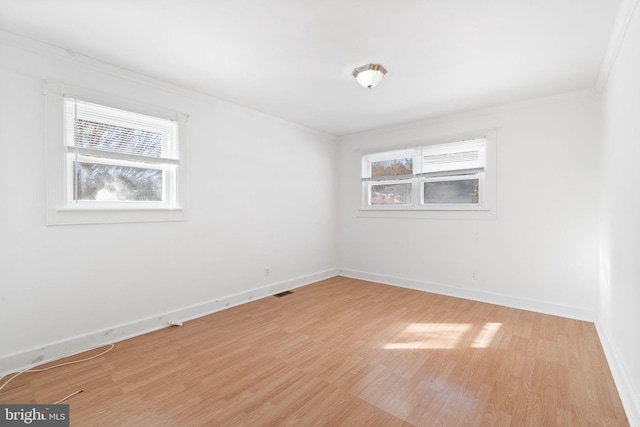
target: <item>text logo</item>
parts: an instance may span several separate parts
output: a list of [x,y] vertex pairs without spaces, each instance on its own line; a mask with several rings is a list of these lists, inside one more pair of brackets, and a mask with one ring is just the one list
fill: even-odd
[[0,404],[0,426],[27,426],[50,427],[69,427],[69,405],[62,404],[60,405],[19,404]]

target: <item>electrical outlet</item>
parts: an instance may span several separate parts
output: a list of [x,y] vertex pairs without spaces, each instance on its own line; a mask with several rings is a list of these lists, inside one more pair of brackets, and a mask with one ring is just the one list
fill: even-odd
[[264,270],[265,277],[269,277],[270,275],[270,270],[267,266]]
[[473,280],[477,280],[477,274],[474,270],[471,274],[471,279]]

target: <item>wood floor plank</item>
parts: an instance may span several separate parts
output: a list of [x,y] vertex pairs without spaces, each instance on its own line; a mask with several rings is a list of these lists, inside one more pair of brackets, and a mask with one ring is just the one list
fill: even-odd
[[[353,425],[408,426],[629,426],[593,323],[579,321],[342,277],[337,277],[296,289],[286,297],[263,299],[115,344],[114,351],[82,363],[19,376],[0,392],[1,403],[51,403],[83,388],[84,392],[69,398],[72,425],[262,426]],[[101,353],[99,349],[64,360],[76,360]]]

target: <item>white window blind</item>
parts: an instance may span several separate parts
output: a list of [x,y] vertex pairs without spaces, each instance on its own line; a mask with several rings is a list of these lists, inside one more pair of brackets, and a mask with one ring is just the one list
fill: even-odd
[[139,162],[161,164],[179,164],[178,154],[179,150],[177,132],[177,124],[172,121],[72,99],[64,99],[65,112],[67,151],[81,155]]
[[435,172],[450,171],[458,171],[468,169],[481,169],[485,167],[485,139],[478,140],[466,141],[458,143],[445,144],[421,147],[421,173],[426,174]]

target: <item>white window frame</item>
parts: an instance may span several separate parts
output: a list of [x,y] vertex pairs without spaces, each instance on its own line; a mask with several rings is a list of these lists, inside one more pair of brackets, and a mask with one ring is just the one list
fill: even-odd
[[[403,216],[402,212],[423,212],[426,218],[479,218],[476,213],[488,219],[495,218],[496,204],[496,130],[490,130],[482,137],[450,143],[441,143],[363,154],[362,159],[362,187],[361,216],[377,216],[376,212],[396,213]],[[370,186],[380,183],[390,184],[398,181],[389,180],[381,181],[371,177],[371,164],[379,160],[413,157],[413,176],[407,179],[412,182],[412,203],[400,205],[371,205]],[[479,179],[478,203],[444,203],[440,204],[424,203],[424,182],[473,179]],[[423,163],[423,156],[430,155],[464,153],[472,149],[478,149],[479,157],[464,159],[452,167],[447,166],[446,162],[441,165],[431,166]]]
[[[136,222],[181,221],[186,219],[185,204],[186,182],[186,127],[187,115],[157,107],[115,98],[56,82],[44,82],[43,92],[45,96],[46,114],[46,147],[47,208],[46,221],[48,225],[114,223]],[[94,149],[74,147],[73,116],[65,114],[75,100],[89,104],[87,111],[90,116],[94,103],[97,112],[102,106],[121,111],[109,110],[101,122],[128,127],[127,116],[142,118],[146,130],[173,133],[162,137],[168,139],[167,147],[172,151],[170,157],[155,158],[123,153],[110,153],[105,158],[105,153]],[[75,161],[131,167],[163,170],[163,182],[162,201],[98,201],[76,200],[73,182]]]

